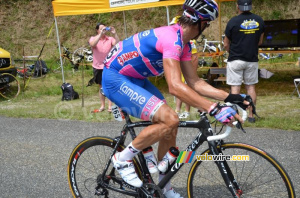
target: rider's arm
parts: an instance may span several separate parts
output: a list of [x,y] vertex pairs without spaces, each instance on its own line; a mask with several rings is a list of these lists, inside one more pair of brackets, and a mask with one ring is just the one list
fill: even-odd
[[[183,102],[192,106],[202,111],[210,112],[216,107],[216,103],[208,100],[196,92],[203,92],[202,94],[205,96],[209,96],[216,99],[224,100],[229,94],[223,91],[215,89],[206,83],[203,80],[195,81],[194,87],[196,88],[196,91],[189,86],[185,84],[181,81],[181,75],[180,62],[174,59],[170,58],[164,58],[163,61],[164,73],[167,81],[170,94],[174,95],[178,98]],[[189,66],[192,68],[191,61],[185,61],[186,63],[181,66]],[[241,122],[243,122],[242,118],[237,114],[233,116]],[[213,88],[211,91],[201,88],[202,86],[208,89]],[[193,69],[191,69],[189,73],[195,73]],[[185,78],[190,76],[189,75],[185,75]]]
[[199,78],[195,69],[192,69],[192,65],[190,61],[182,61],[181,64],[181,69],[186,81],[189,86],[199,94],[202,96],[203,96],[218,100],[223,101],[227,98],[229,94],[223,90],[217,89],[210,85],[202,79]]
[[[181,75],[180,62],[174,59],[168,58],[164,58],[163,60],[164,74],[166,78],[168,84],[169,92],[173,95],[180,99],[181,101],[197,108],[203,111],[207,111],[208,112],[210,108],[214,103],[201,96],[195,92],[192,88],[185,84],[181,81]],[[188,65],[191,67],[192,69],[192,65]],[[189,63],[191,64],[190,60]]]

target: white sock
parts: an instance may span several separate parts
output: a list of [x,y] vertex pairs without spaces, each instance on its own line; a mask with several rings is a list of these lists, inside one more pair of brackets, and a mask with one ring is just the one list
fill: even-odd
[[133,147],[132,142],[119,154],[119,159],[120,161],[133,160],[131,159],[141,151]]
[[[168,181],[163,190],[163,192],[166,192],[170,190],[171,189],[172,189],[171,183],[172,182]],[[160,172],[159,175],[159,183],[164,177],[166,175]]]

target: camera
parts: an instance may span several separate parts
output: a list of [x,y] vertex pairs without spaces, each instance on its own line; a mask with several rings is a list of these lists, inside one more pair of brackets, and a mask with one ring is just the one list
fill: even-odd
[[106,31],[110,31],[112,29],[110,27],[106,27],[105,29]]

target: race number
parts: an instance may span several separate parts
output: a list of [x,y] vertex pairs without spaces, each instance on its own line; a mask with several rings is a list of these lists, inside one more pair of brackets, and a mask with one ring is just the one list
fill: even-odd
[[112,108],[112,112],[115,120],[119,121],[123,121],[124,119],[124,117],[121,111],[120,112],[120,108],[116,105],[113,105]]

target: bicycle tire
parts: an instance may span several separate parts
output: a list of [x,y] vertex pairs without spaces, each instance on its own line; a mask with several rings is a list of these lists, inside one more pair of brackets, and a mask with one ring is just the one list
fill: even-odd
[[[68,162],[68,180],[70,189],[72,193],[73,197],[79,198],[84,197],[84,198],[91,197],[100,197],[95,194],[95,189],[97,185],[97,179],[102,172],[107,163],[116,143],[112,138],[106,137],[102,137],[98,136],[88,138],[79,143],[73,150]],[[116,192],[112,190],[107,189],[109,193],[109,197],[124,197],[128,197],[125,195],[121,195],[123,193]],[[137,173],[141,178],[141,169],[139,165],[135,159],[133,160]],[[120,145],[118,149],[119,152],[124,149],[124,145]],[[108,174],[113,168],[112,164],[110,164],[109,169],[107,172]],[[113,186],[112,182],[110,180],[108,185]],[[118,175],[117,170],[116,173]]]
[[[295,198],[295,193],[293,185],[287,173],[284,169],[271,155],[264,151],[251,145],[240,143],[225,143],[217,147],[221,149],[224,155],[249,155],[249,161],[228,161],[229,167],[240,186],[243,194],[239,197],[249,197],[253,198],[257,197],[272,198],[283,198],[287,197],[291,198]],[[190,170],[187,182],[187,187],[188,197],[207,197],[211,198],[215,197],[219,198],[224,197],[233,197],[227,188],[216,164],[211,161],[196,161],[193,164]],[[209,154],[211,150],[207,149],[201,155]]]
[[8,100],[14,99],[15,98],[19,95],[20,91],[20,86],[19,82],[15,76],[9,73],[2,73],[4,74],[0,74],[1,81],[0,86],[0,95],[4,98]]

